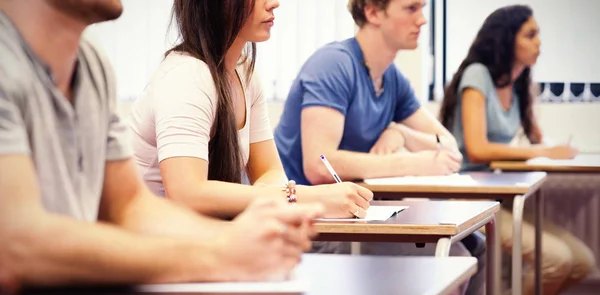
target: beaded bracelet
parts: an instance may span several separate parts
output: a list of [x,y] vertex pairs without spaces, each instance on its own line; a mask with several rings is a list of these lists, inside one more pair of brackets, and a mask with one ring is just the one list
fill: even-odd
[[294,180],[290,180],[283,186],[282,191],[284,191],[286,193],[287,201],[290,203],[296,203],[297,199],[296,190],[296,183]]

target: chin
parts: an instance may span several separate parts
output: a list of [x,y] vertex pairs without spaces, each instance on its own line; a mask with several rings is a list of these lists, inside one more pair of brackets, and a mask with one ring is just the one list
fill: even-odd
[[399,50],[414,50],[418,48],[418,42],[408,42],[404,44],[402,44],[399,46]]
[[264,42],[269,40],[271,36],[270,32],[268,32],[264,33],[258,34],[251,39],[250,42],[256,42],[254,43]]

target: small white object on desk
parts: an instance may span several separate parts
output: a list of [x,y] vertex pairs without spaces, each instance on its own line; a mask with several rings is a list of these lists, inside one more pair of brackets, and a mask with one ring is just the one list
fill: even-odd
[[452,186],[471,186],[479,184],[469,175],[452,174],[447,176],[411,176],[399,177],[385,178],[369,179],[365,179],[364,182],[369,185],[429,185],[433,186],[437,185]]
[[322,218],[314,219],[317,221],[383,221],[387,220],[396,214],[408,208],[408,206],[370,206],[367,210],[365,218]]

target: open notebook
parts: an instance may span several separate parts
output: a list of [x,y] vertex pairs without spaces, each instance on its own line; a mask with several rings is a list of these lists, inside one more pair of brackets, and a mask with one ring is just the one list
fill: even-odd
[[441,176],[411,176],[399,177],[385,178],[369,179],[365,179],[364,182],[369,185],[408,185],[451,186],[470,186],[477,185],[477,182],[469,175],[451,174],[453,175]]
[[573,159],[567,160],[555,160],[544,157],[541,157],[528,160],[527,163],[529,165],[552,166],[565,166],[588,167],[600,167],[600,154],[580,154]]
[[317,221],[384,221],[394,216],[409,207],[407,206],[370,206],[367,211],[366,217],[361,219],[357,218],[324,218],[314,219]]

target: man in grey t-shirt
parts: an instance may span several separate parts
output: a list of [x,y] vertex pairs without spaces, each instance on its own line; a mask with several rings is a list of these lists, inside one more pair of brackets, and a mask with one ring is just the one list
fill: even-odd
[[73,1],[57,0],[1,1],[0,7],[0,292],[20,286],[52,286],[87,283],[129,283],[264,279],[289,272],[296,264],[303,250],[308,249],[312,231],[307,221],[319,214],[321,208],[283,205],[284,200],[254,204],[231,223],[205,218],[162,199],[153,196],[137,176],[125,140],[124,129],[115,111],[115,88],[111,70],[98,52],[86,41],[81,40],[81,34],[88,24],[118,17],[122,9],[120,1],[98,0]]

